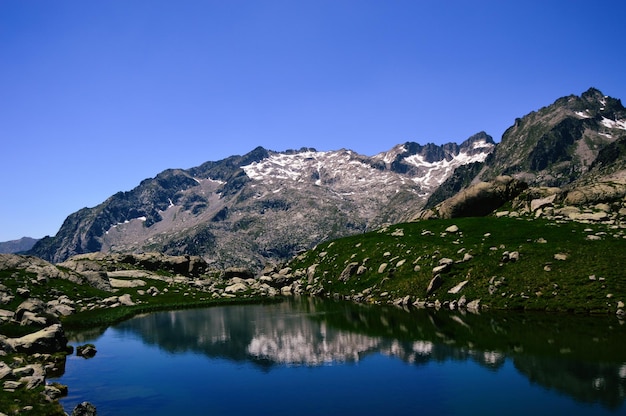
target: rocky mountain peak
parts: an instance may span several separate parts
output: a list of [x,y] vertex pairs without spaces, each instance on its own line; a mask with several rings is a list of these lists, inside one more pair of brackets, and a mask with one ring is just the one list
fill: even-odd
[[499,175],[510,175],[527,182],[532,185],[562,186],[573,181],[588,170],[602,148],[626,133],[626,111],[619,100],[603,95],[599,90],[591,88],[579,97],[574,95],[560,98],[552,104],[515,120],[515,124],[505,132],[497,148],[489,165],[485,167],[478,177],[482,180],[491,180]]

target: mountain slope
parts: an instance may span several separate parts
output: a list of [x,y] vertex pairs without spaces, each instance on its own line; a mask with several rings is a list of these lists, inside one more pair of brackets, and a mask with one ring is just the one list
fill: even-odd
[[457,167],[467,163],[483,161],[496,145],[486,133],[479,133],[459,145],[452,143],[441,146],[425,145],[409,142],[372,157],[363,156],[349,150],[322,152],[307,148],[277,152],[258,148],[243,156],[234,156],[187,170],[174,169],[165,171],[128,192],[119,192],[94,208],[85,208],[69,216],[55,237],[44,237],[30,253],[57,263],[73,255],[96,251],[113,252],[159,251],[168,254],[201,255],[218,268],[239,264],[260,269],[267,261],[281,261],[324,240],[361,232],[410,218],[420,210],[428,197]]
[[4,242],[0,242],[0,254],[16,253],[26,251],[31,249],[38,240],[28,237],[24,237],[17,240],[13,240]]
[[515,121],[514,125],[505,132],[496,150],[485,164],[485,169],[477,176],[483,180],[490,180],[499,175],[509,175],[526,182],[530,185],[545,186],[562,186],[572,182],[587,172],[603,148],[626,134],[626,109],[622,106],[621,101],[604,95],[596,89],[591,88],[579,97],[574,95],[558,99],[552,104]]
[[[483,163],[467,164],[460,167],[434,192],[424,207],[430,209],[473,184],[495,180],[498,176],[507,175],[526,183],[533,189],[540,187],[560,187],[561,199],[566,199],[567,192],[573,192],[579,187],[597,183],[618,183],[619,187],[626,186],[626,111],[620,100],[606,96],[593,87],[579,97],[574,95],[560,98],[552,104],[518,119],[504,134],[501,141]],[[604,202],[600,194],[595,201]]]

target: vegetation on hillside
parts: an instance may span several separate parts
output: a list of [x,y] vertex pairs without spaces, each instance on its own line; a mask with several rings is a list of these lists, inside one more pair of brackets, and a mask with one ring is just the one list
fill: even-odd
[[[585,224],[571,221],[561,222],[538,219],[482,217],[397,224],[377,231],[324,243],[294,259],[288,266],[309,276],[304,279],[309,291],[374,303],[392,302],[408,295],[412,302],[418,301],[443,303],[458,301],[463,297],[468,301],[480,299],[480,305],[496,309],[512,309],[615,313],[626,298],[626,241],[624,229],[604,224]],[[439,274],[441,286],[427,295],[427,289],[435,274]],[[437,273],[433,273],[433,269],[452,260],[452,264]],[[457,293],[450,293],[454,287],[468,281]]]

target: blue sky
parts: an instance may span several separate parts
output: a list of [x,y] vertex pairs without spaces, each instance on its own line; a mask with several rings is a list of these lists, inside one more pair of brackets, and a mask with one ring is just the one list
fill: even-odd
[[65,217],[81,208],[96,206],[117,191],[128,191],[166,168],[188,168],[235,154],[244,154],[259,145],[277,151],[306,146],[324,150],[348,148],[370,156],[406,141],[442,143],[462,141],[483,129],[497,140],[517,118],[570,94],[580,94],[592,86],[611,96],[626,100],[626,53],[623,42],[626,1],[568,1],[238,0],[114,0],[100,1],[0,0],[0,241],[56,234]]

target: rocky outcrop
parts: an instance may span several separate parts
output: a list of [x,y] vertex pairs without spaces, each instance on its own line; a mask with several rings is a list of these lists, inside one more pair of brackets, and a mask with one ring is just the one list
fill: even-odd
[[131,266],[138,269],[149,271],[166,271],[170,273],[196,277],[208,272],[208,264],[204,259],[198,256],[171,256],[160,253],[123,254],[113,253],[107,254],[98,252],[78,255],[74,256],[57,265],[76,271],[79,274],[95,277],[94,273],[99,273],[118,270],[123,263],[125,270]]
[[96,416],[97,414],[96,407],[92,404],[88,402],[82,402],[73,409],[71,416]]
[[4,338],[2,344],[8,349],[7,353],[12,352],[31,354],[38,353],[48,353],[62,352],[67,350],[67,340],[61,324],[55,324],[41,330],[24,336],[19,338]]
[[456,218],[461,217],[484,216],[489,214],[507,202],[514,198],[527,188],[527,184],[508,176],[501,176],[490,182],[481,182],[473,185],[441,203],[433,209],[421,213],[419,217],[424,219],[436,217],[443,218]]

